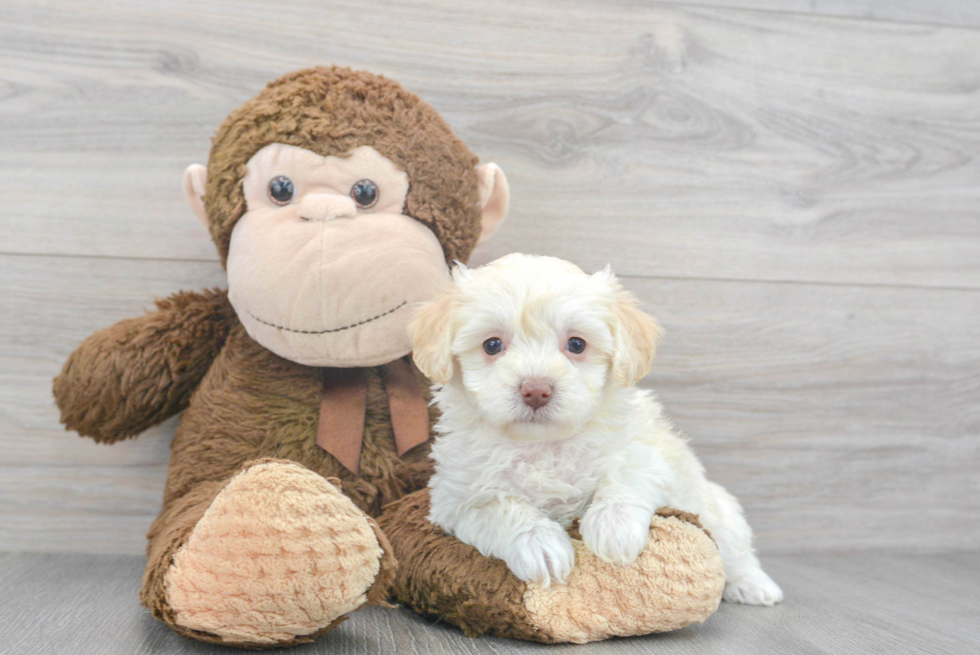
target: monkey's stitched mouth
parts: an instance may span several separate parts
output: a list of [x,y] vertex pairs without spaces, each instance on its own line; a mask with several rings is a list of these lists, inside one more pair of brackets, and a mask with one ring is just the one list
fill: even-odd
[[371,317],[342,327],[319,330],[301,330],[279,325],[262,319],[254,314],[250,311],[247,312],[250,317],[263,324],[278,329],[294,333],[315,335],[339,332],[357,327],[381,318],[387,315],[391,314],[407,304],[407,300],[386,311]]

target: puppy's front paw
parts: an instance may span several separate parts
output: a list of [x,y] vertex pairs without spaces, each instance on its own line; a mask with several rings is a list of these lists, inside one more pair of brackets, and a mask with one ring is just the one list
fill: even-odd
[[536,582],[548,588],[551,583],[565,584],[575,562],[575,554],[571,539],[563,528],[553,521],[538,525],[516,536],[511,544],[508,554],[503,558],[514,575],[525,582]]
[[581,522],[580,529],[584,543],[600,558],[610,563],[626,565],[634,562],[644,549],[648,539],[652,517],[645,509],[631,505],[598,503],[591,506],[586,512]]
[[727,583],[723,595],[725,601],[745,604],[770,606],[783,601],[783,593],[780,587],[762,570],[758,569],[738,579]]

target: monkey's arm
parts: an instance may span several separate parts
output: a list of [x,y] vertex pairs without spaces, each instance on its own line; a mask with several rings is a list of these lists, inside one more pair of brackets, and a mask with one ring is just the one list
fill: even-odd
[[225,291],[210,290],[202,293],[182,292],[155,302],[158,310],[137,318],[122,321],[87,338],[67,360],[60,375],[54,381],[54,397],[61,411],[61,422],[68,428],[101,443],[111,443],[134,436],[183,410],[222,346],[236,318]]

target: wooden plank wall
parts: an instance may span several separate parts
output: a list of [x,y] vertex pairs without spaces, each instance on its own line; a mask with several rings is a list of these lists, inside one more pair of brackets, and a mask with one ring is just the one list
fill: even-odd
[[904,22],[926,25],[942,25],[958,27],[980,27],[980,4],[972,0],[676,0],[673,4],[705,7],[749,9],[787,13],[793,13],[873,20]]
[[7,0],[0,21],[0,437],[0,549],[142,552],[144,533],[159,506],[173,421],[123,445],[98,446],[60,430],[49,382],[78,342],[95,330],[142,311],[154,296],[224,283],[213,247],[182,201],[179,178],[186,164],[206,159],[210,136],[224,115],[280,73],[315,64],[340,63],[388,74],[430,101],[483,160],[497,162],[508,172],[513,194],[512,216],[496,238],[473,257],[478,264],[517,249],[561,256],[592,270],[609,262],[668,329],[658,362],[645,384],[657,389],[679,426],[691,435],[712,476],[742,497],[763,552],[864,549],[933,551],[975,548],[980,532],[980,17],[976,2],[886,1],[722,0],[651,3],[561,0],[487,3],[471,0],[280,2],[178,1],[154,8],[147,3]]

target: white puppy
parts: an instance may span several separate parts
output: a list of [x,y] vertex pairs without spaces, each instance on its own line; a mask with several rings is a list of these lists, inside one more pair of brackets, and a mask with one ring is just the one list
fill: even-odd
[[519,579],[545,584],[565,582],[574,564],[574,550],[566,529],[578,516],[584,544],[604,560],[625,565],[634,561],[645,547],[653,514],[659,507],[669,506],[697,514],[716,542],[724,562],[727,601],[771,605],[784,597],[778,585],[763,571],[752,549],[752,534],[737,500],[720,486],[707,480],[701,463],[664,416],[653,394],[632,386],[650,370],[659,329],[608,269],[589,276],[572,264],[555,258],[514,254],[477,269],[456,268],[449,292],[419,309],[410,327],[416,364],[436,383],[434,400],[442,412],[432,453],[437,469],[431,480],[431,521],[484,554],[502,559]]

